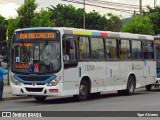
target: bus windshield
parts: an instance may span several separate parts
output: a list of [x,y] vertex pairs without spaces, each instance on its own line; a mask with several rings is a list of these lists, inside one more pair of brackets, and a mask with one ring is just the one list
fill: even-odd
[[46,41],[28,42],[21,41],[17,42],[12,43],[12,70],[16,71],[14,72],[29,73],[52,73],[60,69],[60,42],[58,41]]

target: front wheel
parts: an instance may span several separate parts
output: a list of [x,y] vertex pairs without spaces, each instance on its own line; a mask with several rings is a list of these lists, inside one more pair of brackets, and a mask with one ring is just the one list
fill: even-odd
[[86,82],[88,81],[82,80],[80,84],[79,91],[79,95],[73,96],[79,101],[83,101],[87,99],[89,92],[89,84]]

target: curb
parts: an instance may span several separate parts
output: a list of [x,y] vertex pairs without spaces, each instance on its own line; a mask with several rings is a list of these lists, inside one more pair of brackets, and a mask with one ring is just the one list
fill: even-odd
[[32,98],[34,97],[24,96],[15,96],[13,97],[6,97],[2,99],[5,100],[11,100],[24,99]]

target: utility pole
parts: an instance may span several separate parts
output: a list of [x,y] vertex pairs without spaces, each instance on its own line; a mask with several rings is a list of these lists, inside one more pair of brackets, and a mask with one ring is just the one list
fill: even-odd
[[142,14],[142,0],[139,0],[139,5],[140,17]]
[[154,0],[154,7],[155,9],[156,5],[157,0]]
[[84,1],[84,8],[83,21],[83,27],[85,30],[85,0]]

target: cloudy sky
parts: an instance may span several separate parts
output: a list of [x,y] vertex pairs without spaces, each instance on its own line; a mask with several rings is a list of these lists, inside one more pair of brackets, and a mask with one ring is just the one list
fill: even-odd
[[[138,13],[139,9],[139,1],[141,0],[87,0],[85,1],[89,4],[95,5],[97,6],[92,6],[86,5],[86,11],[89,12],[89,11],[94,10],[98,12],[103,15],[109,13],[111,13],[122,16],[122,17],[126,17],[131,16],[134,10],[135,9]],[[15,17],[17,14],[16,9],[24,3],[24,0],[0,0],[0,15],[1,15],[7,18],[11,17]],[[37,0],[35,1],[39,4],[39,8],[37,9],[49,7],[51,5],[56,6],[58,4],[71,4],[77,8],[82,8],[83,6],[82,4],[78,4],[67,2],[65,2],[61,0]],[[154,0],[142,0],[142,6],[146,6],[149,5],[150,7],[154,7]],[[85,0],[67,0],[70,1],[75,1],[82,2]],[[160,5],[160,0],[155,0],[157,5]],[[99,1],[106,1],[105,5],[104,3],[97,2]],[[96,7],[98,6],[102,6],[104,8]],[[130,4],[127,6],[123,5],[125,4]],[[117,4],[114,4],[113,5],[113,1],[115,3]],[[122,4],[118,4],[116,3],[121,3]]]

